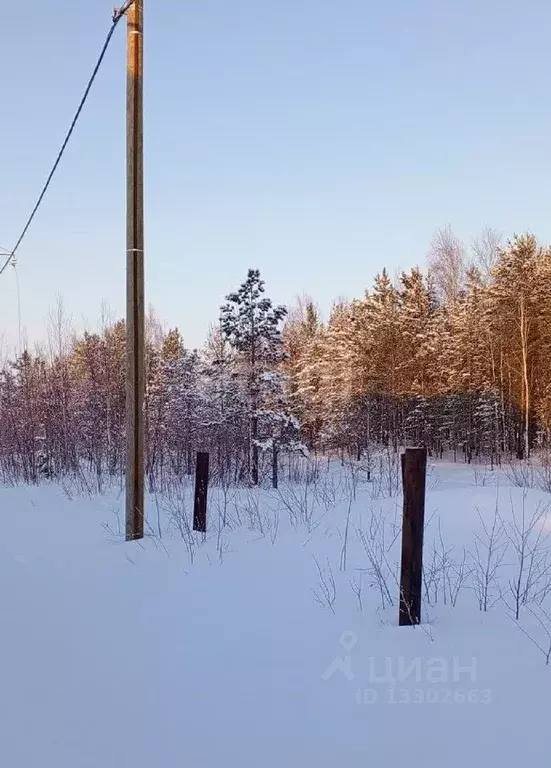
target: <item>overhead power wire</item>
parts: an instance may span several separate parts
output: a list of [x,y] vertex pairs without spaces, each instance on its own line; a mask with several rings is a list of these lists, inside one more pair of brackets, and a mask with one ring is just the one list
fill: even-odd
[[97,74],[100,68],[110,43],[115,30],[119,22],[135,0],[127,0],[121,8],[115,10],[113,14],[112,24],[100,53],[93,71],[72,121],[56,159],[33,209],[14,247],[0,269],[0,276],[5,271],[12,261],[32,222],[41,204],[68,144],[86,101]]

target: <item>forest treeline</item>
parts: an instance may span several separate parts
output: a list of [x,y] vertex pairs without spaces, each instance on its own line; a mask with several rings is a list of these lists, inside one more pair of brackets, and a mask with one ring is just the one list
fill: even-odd
[[[449,452],[469,462],[476,455],[498,462],[505,456],[528,457],[533,448],[547,443],[551,425],[551,252],[531,234],[516,236],[504,245],[490,229],[468,250],[447,226],[436,233],[430,248],[427,273],[416,267],[392,280],[385,269],[359,299],[337,302],[325,322],[311,299],[300,299],[292,310],[271,303],[258,270],[250,270],[239,290],[228,296],[202,350],[188,350],[178,329],[164,330],[152,314],[147,322],[147,472],[151,488],[193,470],[195,450],[209,450],[215,479],[226,482],[260,482],[267,473],[276,486],[280,456],[294,452],[364,457],[383,447],[393,451],[406,444],[425,444],[436,456]],[[0,376],[0,470],[5,478],[35,482],[40,478],[91,469],[100,477],[124,473],[125,434],[125,322],[104,322],[100,332],[73,334],[60,304],[49,320],[48,343],[4,363]]]

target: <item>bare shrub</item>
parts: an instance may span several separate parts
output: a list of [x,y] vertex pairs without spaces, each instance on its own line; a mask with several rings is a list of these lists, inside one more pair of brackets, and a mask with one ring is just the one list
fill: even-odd
[[507,550],[506,534],[498,510],[498,497],[496,503],[491,526],[487,526],[479,510],[477,509],[483,532],[475,534],[474,550],[471,554],[473,586],[478,602],[480,611],[486,611],[496,603],[495,590],[499,591],[498,588],[497,577]]
[[372,498],[376,499],[385,497],[392,498],[400,492],[401,488],[401,458],[399,453],[391,449],[387,449],[378,456],[377,469],[372,478],[371,491]]
[[540,463],[536,470],[536,478],[537,486],[547,493],[551,493],[551,452],[547,448],[541,455]]
[[112,515],[115,519],[115,527],[112,526],[108,521],[104,521],[102,524],[103,529],[107,532],[112,541],[118,541],[122,537],[123,533],[121,524],[121,520],[118,508],[111,507],[110,510]]
[[344,533],[342,538],[343,542],[341,551],[340,562],[340,571],[346,571],[347,563],[348,542],[351,512],[353,504],[356,498],[357,486],[359,478],[359,474],[357,468],[353,468],[347,478],[345,489],[346,487],[347,507],[347,513]]
[[168,517],[168,523],[169,529],[176,530],[179,534],[186,547],[190,558],[190,562],[193,563],[196,549],[199,543],[199,536],[204,536],[193,531],[191,515],[188,511],[188,489],[184,482],[175,483],[165,490],[162,496],[160,505],[164,510]]
[[511,498],[511,521],[507,521],[504,525],[504,529],[516,558],[514,577],[510,579],[509,584],[510,593],[513,600],[513,611],[516,621],[519,619],[521,606],[533,602],[541,602],[551,590],[551,571],[549,539],[550,532],[546,530],[544,525],[549,509],[549,505],[538,504],[533,514],[528,516],[526,509],[527,490],[522,495],[520,512],[517,512]]
[[426,602],[430,605],[436,605],[441,598],[444,605],[450,605],[456,607],[460,592],[465,587],[471,572],[467,564],[467,555],[464,548],[461,560],[456,560],[453,556],[453,550],[445,545],[441,528],[440,519],[438,525],[438,536],[434,541],[430,560],[427,565],[423,567],[423,584]]
[[288,484],[278,489],[275,495],[277,499],[288,512],[290,523],[296,529],[303,525],[310,535],[320,523],[324,513],[320,512],[318,503],[314,476],[306,476],[304,480],[301,484]]
[[364,575],[362,570],[358,570],[354,575],[349,581],[350,586],[355,595],[358,602],[358,607],[360,611],[363,611],[363,599],[362,599],[364,583]]
[[475,487],[484,487],[495,484],[496,480],[496,477],[493,466],[489,468],[487,464],[479,465],[473,464],[473,476]]
[[226,517],[226,525],[232,527],[246,524],[249,530],[258,532],[261,537],[268,536],[274,545],[279,532],[280,516],[279,510],[272,507],[263,501],[260,489],[250,488],[236,495],[233,503],[234,515],[232,519]]
[[336,507],[341,502],[344,497],[346,490],[341,473],[336,473],[328,471],[319,476],[319,481],[314,484],[314,491],[317,502],[328,511]]
[[321,566],[318,560],[314,557],[315,562],[318,574],[318,582],[317,586],[312,588],[315,599],[321,606],[329,610],[334,614],[335,613],[334,606],[337,595],[336,585],[331,565],[328,559],[325,566]]
[[460,593],[468,582],[471,576],[471,569],[468,564],[466,548],[463,548],[463,554],[461,560],[454,562],[448,574],[448,587],[451,603],[454,608],[456,607]]
[[248,528],[252,531],[258,531],[262,536],[266,534],[269,526],[269,523],[265,512],[262,508],[260,502],[260,498],[258,490],[254,489],[246,489],[244,502],[241,505],[248,524]]
[[504,474],[511,485],[521,488],[534,488],[537,484],[537,477],[533,465],[528,461],[516,461],[512,460],[504,467]]
[[376,514],[372,512],[370,516],[369,525],[365,530],[361,525],[356,528],[356,534],[359,541],[362,545],[367,558],[368,566],[361,570],[369,581],[370,585],[378,590],[382,609],[394,604],[390,586],[393,582],[398,583],[397,570],[397,563],[391,565],[389,561],[389,553],[397,538],[392,536],[388,543],[385,528],[385,521],[382,513]]
[[61,481],[61,486],[68,499],[71,500],[77,497],[82,498],[92,498],[100,494],[105,490],[105,486],[102,480],[101,474],[91,473],[80,466],[71,474],[64,475]]
[[534,630],[529,631],[521,625],[519,620],[514,619],[515,624],[521,631],[535,646],[544,656],[546,665],[550,665],[551,655],[551,614],[541,606],[535,606],[528,609],[538,624],[540,629],[539,638]]

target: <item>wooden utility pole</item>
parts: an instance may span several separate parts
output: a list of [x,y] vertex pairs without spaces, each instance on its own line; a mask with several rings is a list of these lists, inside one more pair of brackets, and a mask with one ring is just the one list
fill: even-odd
[[426,474],[427,452],[425,448],[409,448],[402,456],[403,504],[403,513],[399,625],[412,625],[419,624],[421,620],[422,574]]
[[126,372],[127,376],[126,399],[127,458],[126,479],[126,541],[139,539],[144,537],[144,415],[145,393],[144,354],[145,319],[144,314],[144,238],[143,215],[143,0],[134,0],[127,12],[127,299],[126,334]]

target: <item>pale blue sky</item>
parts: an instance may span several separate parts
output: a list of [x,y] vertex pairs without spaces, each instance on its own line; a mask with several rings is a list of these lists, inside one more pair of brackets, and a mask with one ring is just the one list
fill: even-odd
[[[433,229],[448,222],[467,239],[487,224],[507,234],[531,228],[542,240],[551,240],[550,170],[551,124],[549,41],[551,10],[548,0],[395,0],[389,3],[366,0],[145,0],[146,294],[164,321],[180,327],[188,344],[201,344],[225,294],[240,282],[248,267],[260,267],[273,300],[289,304],[298,293],[309,292],[327,312],[334,297],[360,295],[378,270],[422,264]],[[94,325],[103,299],[118,313],[124,312],[125,216],[125,22],[119,28],[55,181],[19,253],[23,321],[31,341],[43,336],[44,315],[60,293],[77,326]],[[1,139],[0,144],[0,247],[12,246],[46,175],[109,26],[113,3],[108,0],[0,0]],[[0,332],[12,343],[16,338],[15,278],[11,270],[0,278]]]

